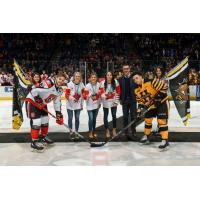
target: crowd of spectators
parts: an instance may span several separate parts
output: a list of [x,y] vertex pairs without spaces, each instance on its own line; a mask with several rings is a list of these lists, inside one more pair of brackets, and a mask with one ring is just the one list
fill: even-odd
[[27,79],[33,71],[37,71],[43,74],[45,72],[48,76],[52,77],[60,71],[64,72],[70,78],[72,76],[73,72],[79,70],[84,74],[85,64],[87,68],[87,74],[94,71],[101,77],[103,77],[106,71],[109,70],[113,71],[118,79],[122,75],[121,68],[124,63],[129,63],[134,70],[139,70],[145,73],[145,77],[152,77],[154,68],[155,66],[160,65],[164,67],[167,72],[176,65],[181,60],[186,56],[190,55],[190,84],[200,84],[200,57],[199,34],[109,34],[103,33],[105,34],[0,34],[0,85],[8,85],[12,84],[12,67],[13,59],[15,58],[26,73]]
[[7,72],[7,73],[3,71],[1,72],[0,73],[0,86],[8,86],[12,85],[13,81],[13,75],[12,74]]

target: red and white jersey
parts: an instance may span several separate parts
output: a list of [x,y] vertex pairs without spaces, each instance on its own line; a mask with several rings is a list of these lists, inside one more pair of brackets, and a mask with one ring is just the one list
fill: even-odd
[[85,93],[84,97],[86,101],[86,104],[87,110],[93,110],[99,108],[99,107],[101,103],[100,85],[100,84],[101,83],[97,82],[96,85],[94,85],[90,83],[87,84],[85,88],[84,95]]
[[48,75],[46,74],[42,74],[41,77],[42,80],[47,80],[48,79]]
[[74,110],[82,109],[83,107],[83,103],[84,101],[83,96],[83,92],[85,87],[83,83],[82,82],[78,84],[76,84],[72,81],[68,83],[67,86],[66,90],[68,90],[68,94],[66,98],[67,98],[66,105],[67,109]]
[[105,91],[105,80],[101,82],[100,90],[102,91],[101,93],[102,103],[104,108],[110,108],[114,106],[118,106],[116,105],[119,104],[120,88],[120,86],[117,80],[115,78],[115,83],[116,87],[114,90],[111,84],[107,84],[107,87]]
[[53,101],[55,111],[61,111],[61,96],[63,92],[62,87],[58,87],[55,85],[55,81],[52,79],[48,79],[43,81],[42,82],[40,87],[37,87],[33,86],[33,87],[29,94],[27,95],[26,100],[30,99],[34,101],[35,101],[35,97],[39,96],[43,101],[43,105],[44,103],[45,105]]

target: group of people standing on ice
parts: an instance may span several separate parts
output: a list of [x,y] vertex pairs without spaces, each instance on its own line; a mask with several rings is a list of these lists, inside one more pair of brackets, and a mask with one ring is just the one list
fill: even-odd
[[[125,128],[129,122],[129,116],[131,121],[135,120],[141,113],[148,109],[149,103],[155,103],[154,99],[161,100],[163,96],[167,98],[166,89],[166,85],[162,79],[163,74],[160,66],[156,70],[156,77],[152,80],[145,81],[141,73],[135,72],[132,76],[130,67],[128,64],[123,66],[123,76],[118,80],[115,79],[112,72],[107,72],[103,81],[98,82],[98,77],[96,73],[91,73],[88,79],[88,82],[85,86],[82,81],[82,77],[80,72],[75,72],[71,81],[67,85],[65,92],[67,113],[68,115],[68,124],[70,131],[70,137],[74,140],[79,136],[75,133],[79,131],[80,117],[81,110],[83,109],[83,104],[85,101],[88,114],[88,119],[89,139],[94,140],[97,138],[96,123],[98,112],[101,106],[103,107],[105,134],[106,140],[116,135],[117,121],[116,116],[117,108],[121,103],[123,112],[123,124]],[[61,125],[64,122],[61,110],[61,104],[62,86],[66,79],[65,75],[61,73],[58,74],[55,79],[51,79],[41,80],[39,74],[35,73],[32,76],[32,86],[30,87],[30,92],[26,99],[27,105],[27,112],[28,116],[31,120],[31,131],[32,141],[31,145],[32,149],[41,150],[45,149],[43,143],[50,144],[54,142],[47,136],[48,132],[49,121],[48,114],[43,108],[47,109],[47,104],[52,101],[54,102],[54,106],[56,113],[56,122]],[[160,115],[165,120],[158,120],[158,124],[162,137],[163,127],[165,127],[165,132],[168,131],[167,122],[168,112],[163,105],[162,110],[155,108],[153,114],[149,117],[145,117],[145,125],[144,136],[140,142],[143,143],[148,143],[149,139],[149,131],[152,126],[152,122],[149,118],[157,117]],[[130,133],[127,128],[124,133],[128,140],[133,140],[136,135],[136,130],[134,125],[132,125]],[[168,147],[168,135],[166,132],[164,137],[161,138],[165,141],[158,147]],[[112,132],[110,132],[108,121],[109,110],[111,112],[112,118]],[[73,127],[73,118],[75,118],[75,127]],[[149,102],[144,102],[144,99]]]

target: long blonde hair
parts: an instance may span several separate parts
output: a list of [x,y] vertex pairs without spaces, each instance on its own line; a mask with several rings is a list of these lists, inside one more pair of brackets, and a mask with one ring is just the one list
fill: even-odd
[[77,74],[80,75],[80,82],[82,82],[82,76],[81,72],[77,71],[75,73],[74,71],[73,78],[73,82],[75,79],[75,77]]

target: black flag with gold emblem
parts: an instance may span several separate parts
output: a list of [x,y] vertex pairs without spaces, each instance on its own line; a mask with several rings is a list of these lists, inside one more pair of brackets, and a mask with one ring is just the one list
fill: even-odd
[[13,129],[20,129],[21,126],[23,122],[23,115],[22,108],[26,97],[28,93],[28,89],[27,88],[30,83],[29,81],[25,80],[23,74],[22,76],[22,71],[20,67],[16,61],[14,61],[14,69],[13,67],[14,72],[14,76],[13,85],[14,83],[13,90],[13,101],[12,118],[12,125]]
[[167,74],[167,78],[169,82],[169,88],[174,102],[178,112],[185,126],[186,124],[187,126],[187,122],[190,117],[190,106],[189,87],[189,72],[188,57],[187,57],[183,60],[174,68]]

